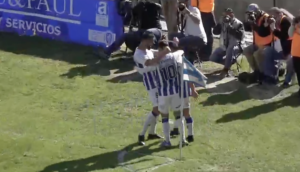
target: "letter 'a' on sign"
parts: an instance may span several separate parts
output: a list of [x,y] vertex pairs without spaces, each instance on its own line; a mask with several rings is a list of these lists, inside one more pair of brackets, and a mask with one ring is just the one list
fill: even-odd
[[[122,18],[118,13],[116,6],[117,1],[111,0],[0,0],[0,11],[1,15],[0,20],[0,31],[5,32],[15,32],[20,35],[37,36],[46,38],[78,43],[80,44],[97,47],[101,46],[104,48],[110,45],[119,37],[123,35],[123,27],[124,27]],[[110,23],[110,18],[114,20]]]
[[107,15],[107,3],[105,2],[99,2],[98,13],[98,14],[103,15]]
[[95,24],[98,26],[104,27],[108,27],[109,25],[109,17],[108,13],[107,2],[104,2],[102,1],[98,3],[97,9],[96,20],[95,18],[96,22]]

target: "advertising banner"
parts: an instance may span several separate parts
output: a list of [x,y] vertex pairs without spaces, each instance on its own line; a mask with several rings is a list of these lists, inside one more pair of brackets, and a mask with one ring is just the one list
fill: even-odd
[[115,40],[123,34],[123,24],[122,17],[118,14],[116,6],[117,1],[111,0],[0,0],[0,31],[13,32],[23,35],[33,36],[34,35],[46,38],[69,42],[73,42],[85,45],[106,47],[112,44]]

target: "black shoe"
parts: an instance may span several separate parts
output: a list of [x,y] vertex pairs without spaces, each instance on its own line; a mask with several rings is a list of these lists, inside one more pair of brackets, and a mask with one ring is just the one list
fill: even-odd
[[281,86],[281,88],[287,88],[291,86],[291,84],[286,82],[284,82]]
[[163,139],[163,137],[157,134],[149,134],[148,136],[148,140],[161,139]]
[[189,135],[186,139],[189,143],[194,142],[194,138],[193,135]]
[[170,133],[171,138],[172,137],[175,137],[179,135],[179,129],[178,128],[174,128]]
[[144,140],[145,141],[144,135],[139,135],[138,138],[138,144],[142,146],[146,145],[145,144]]
[[97,47],[99,48],[94,50],[94,54],[102,59],[107,60],[110,58],[110,55],[105,52],[105,50],[101,47]]
[[277,85],[279,81],[278,78],[266,77],[265,77],[263,81],[265,83],[269,85]]

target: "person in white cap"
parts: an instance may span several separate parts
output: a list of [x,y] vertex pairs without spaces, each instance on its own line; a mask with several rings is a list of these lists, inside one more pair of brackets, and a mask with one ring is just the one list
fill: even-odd
[[263,52],[266,47],[270,46],[273,41],[274,37],[271,29],[270,26],[271,25],[277,21],[265,12],[261,10],[257,4],[250,4],[247,9],[246,14],[246,21],[250,24],[253,31],[253,44],[245,48],[243,53],[246,57],[249,63],[249,64],[253,71],[253,73],[249,75],[249,77],[248,81],[252,83],[260,82],[262,81],[264,77],[263,68],[263,63],[264,59]]

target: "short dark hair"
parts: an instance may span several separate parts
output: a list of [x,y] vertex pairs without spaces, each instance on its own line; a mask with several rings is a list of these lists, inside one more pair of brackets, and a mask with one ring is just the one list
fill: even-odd
[[142,34],[141,40],[146,40],[153,39],[153,41],[155,37],[153,33],[146,31]]
[[293,20],[294,24],[296,24],[300,23],[300,16],[296,16]]
[[223,11],[226,13],[233,13],[233,9],[231,8],[227,8]]

